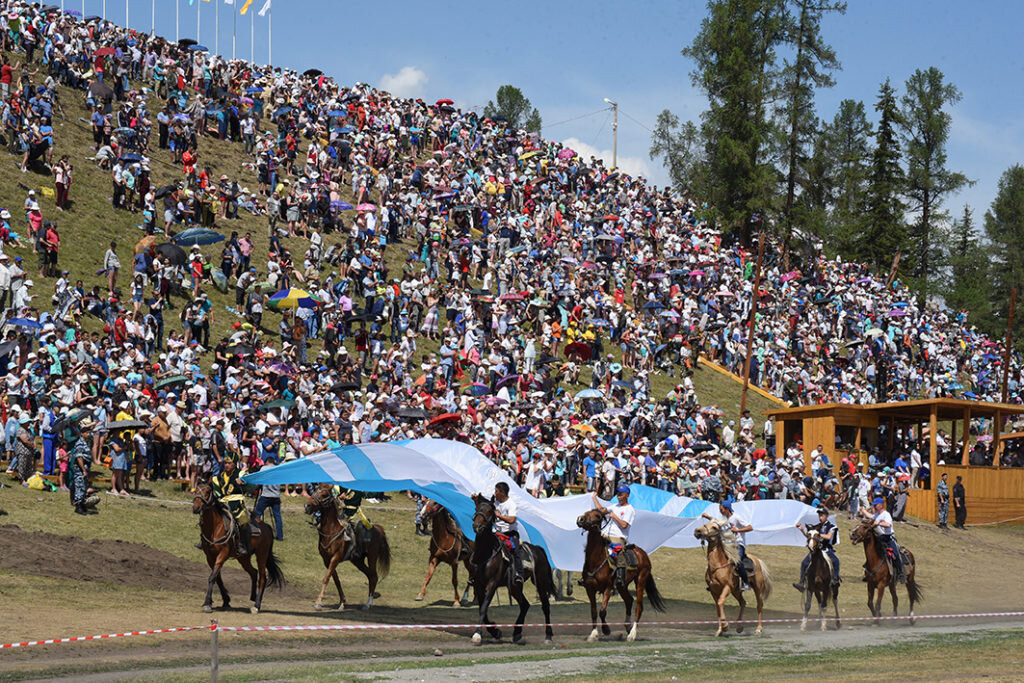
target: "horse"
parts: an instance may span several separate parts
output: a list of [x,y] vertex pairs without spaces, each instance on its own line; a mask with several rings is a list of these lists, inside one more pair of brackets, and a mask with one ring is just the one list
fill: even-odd
[[836,629],[840,629],[840,619],[838,609],[838,600],[839,584],[833,584],[833,575],[821,542],[820,532],[816,530],[808,530],[807,546],[811,558],[806,574],[804,614],[801,624],[801,631],[805,631],[807,623],[812,597],[817,599],[822,632],[827,630],[827,625],[824,613],[830,599],[834,607],[835,615]]
[[[705,579],[717,607],[718,628],[716,636],[720,636],[728,629],[728,623],[725,619],[724,604],[730,593],[735,595],[740,607],[736,629],[738,634],[743,632],[742,620],[746,602],[740,589],[739,574],[735,567],[738,558],[732,548],[728,548],[723,536],[732,534],[723,528],[721,522],[712,520],[694,531],[695,537],[707,544],[707,567]],[[758,620],[755,634],[760,635],[762,630],[763,605],[772,592],[772,579],[767,565],[761,560],[749,554],[754,566],[754,573],[751,584],[757,603]]]
[[[577,526],[587,532],[582,580],[590,601],[593,629],[587,640],[594,643],[598,638],[596,597],[599,592],[602,596],[600,615],[603,633],[607,636],[611,631],[606,621],[607,608],[614,586],[615,569],[609,560],[606,549],[607,543],[600,533],[606,515],[595,509],[586,512],[577,519]],[[635,641],[639,622],[643,611],[643,596],[646,589],[653,609],[660,612],[665,611],[665,603],[657,588],[652,572],[652,566],[648,555],[642,548],[636,547],[631,550],[636,554],[637,570],[627,570],[625,583],[617,589],[625,604],[625,627],[628,633],[626,637],[627,642]],[[633,600],[628,587],[630,583],[636,583],[636,610],[631,626],[629,620]]]
[[[414,600],[419,601],[424,600],[427,587],[439,563],[444,562],[452,567],[452,583],[454,591],[454,607],[460,607],[460,598],[458,590],[458,564],[460,559],[464,562],[468,576],[472,578],[473,568],[470,562],[473,546],[472,542],[467,541],[465,546],[461,530],[450,513],[436,502],[430,501],[424,507],[421,513],[421,519],[425,522],[429,520],[431,525],[431,539],[429,547],[430,557],[427,573],[422,588]],[[463,603],[467,599],[470,587],[468,584],[462,598]]]
[[[519,604],[519,612],[513,632],[513,641],[519,643],[522,637],[522,626],[530,606],[524,594],[523,584],[512,581],[510,561],[504,555],[501,541],[493,531],[495,505],[493,501],[479,494],[473,494],[475,509],[472,524],[476,537],[472,559],[474,570],[473,586],[479,608],[479,624],[472,637],[473,644],[478,645],[482,642],[481,632],[485,625],[489,634],[496,639],[501,639],[501,633],[488,617],[488,609],[496,591],[502,585],[506,585],[511,597]],[[551,644],[553,636],[550,619],[550,598],[555,592],[552,570],[545,553],[542,549],[523,542],[524,560],[532,560],[532,568],[524,561],[524,578],[533,581],[537,589],[545,619],[545,644]]]
[[[866,571],[868,605],[877,626],[881,613],[881,604],[885,589],[888,587],[893,602],[893,617],[898,615],[897,581],[889,569],[884,552],[876,539],[870,518],[861,516],[861,524],[851,530],[850,539],[855,545],[863,542],[866,561],[864,567]],[[922,587],[916,581],[915,574],[916,568],[913,554],[905,548],[909,561],[904,568],[910,604],[909,620],[911,625],[915,623],[914,605],[923,599]]]
[[[222,609],[230,609],[230,599],[221,576],[223,565],[231,558],[237,559],[251,579],[251,614],[260,612],[265,586],[280,587],[285,583],[279,562],[273,553],[274,534],[271,528],[260,520],[254,521],[260,533],[250,535],[250,553],[239,554],[231,532],[231,515],[226,505],[217,499],[210,483],[205,481],[197,484],[193,498],[192,513],[200,515],[201,545],[211,569],[205,600],[202,606],[204,612],[212,612],[212,594],[214,583],[218,586],[222,600]],[[254,554],[257,561],[257,568],[253,568],[250,560]]]
[[314,609],[322,609],[324,595],[329,582],[332,578],[339,594],[339,611],[344,610],[346,600],[336,568],[340,562],[349,561],[368,578],[368,599],[364,607],[371,607],[374,599],[381,596],[376,591],[379,578],[383,578],[389,573],[391,561],[391,550],[383,527],[375,524],[370,531],[370,541],[364,544],[363,554],[356,554],[359,546],[354,534],[362,534],[364,530],[340,514],[330,484],[319,484],[304,507],[306,514],[313,514],[319,511],[319,519],[314,523],[318,532],[318,549],[326,569],[320,593],[314,605]]

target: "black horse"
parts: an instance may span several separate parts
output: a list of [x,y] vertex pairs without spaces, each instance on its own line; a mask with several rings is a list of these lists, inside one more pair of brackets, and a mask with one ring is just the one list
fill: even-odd
[[[522,627],[530,605],[524,594],[523,583],[512,582],[510,562],[502,551],[502,543],[493,531],[495,506],[493,500],[476,493],[472,498],[475,504],[473,527],[476,537],[472,562],[475,568],[473,585],[479,609],[479,624],[471,639],[475,645],[482,642],[481,631],[486,627],[489,634],[496,639],[501,639],[500,631],[488,617],[488,608],[497,589],[503,585],[507,586],[511,596],[520,607],[513,634],[513,642],[519,642],[522,637]],[[553,636],[550,617],[550,598],[556,593],[552,570],[544,550],[523,542],[522,546],[526,560],[524,570],[525,578],[533,581],[537,588],[545,619],[545,644],[551,643]]]

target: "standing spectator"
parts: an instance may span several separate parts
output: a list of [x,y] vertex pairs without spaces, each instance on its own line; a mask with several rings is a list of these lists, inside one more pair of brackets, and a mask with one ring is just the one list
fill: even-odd
[[119,259],[116,252],[117,245],[116,241],[111,241],[109,248],[105,254],[103,264],[103,269],[105,270],[108,280],[108,294],[113,295],[116,284],[118,272],[121,266]]
[[936,488],[938,503],[938,528],[948,529],[948,520],[949,500],[950,492],[948,484],[948,474],[944,471]]
[[958,475],[952,491],[952,497],[954,505],[955,517],[955,527],[965,531],[965,523],[967,514],[965,500],[965,489],[962,483],[962,476]]
[[35,471],[35,465],[37,457],[37,451],[35,447],[35,438],[32,432],[32,416],[25,410],[18,419],[18,426],[14,443],[14,454],[17,461],[17,470],[18,476],[23,486],[27,486],[27,481]]
[[6,309],[9,296],[11,292],[11,273],[9,267],[9,257],[5,253],[0,253],[0,316]]
[[63,155],[53,168],[53,172],[55,177],[56,197],[56,207],[59,211],[63,211],[69,206],[69,192],[72,182],[72,171],[73,167],[69,159],[69,155]]
[[[280,485],[263,485],[253,511],[253,517],[262,520],[263,512],[269,507],[273,514],[276,540],[283,541],[283,522],[281,512]],[[267,470],[277,464],[277,455],[271,452],[266,458],[266,463],[261,470]]]

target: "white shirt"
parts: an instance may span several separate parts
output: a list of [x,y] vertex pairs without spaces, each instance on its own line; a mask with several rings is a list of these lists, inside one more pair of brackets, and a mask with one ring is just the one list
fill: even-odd
[[[510,497],[503,502],[495,502],[495,511],[499,514],[507,517],[511,516],[516,518],[518,509],[516,504]],[[507,534],[511,531],[518,531],[518,522],[509,523],[495,517],[494,524],[494,530],[499,533]]]
[[[635,519],[636,511],[630,504],[621,505],[617,503],[606,507],[610,513],[605,518],[604,525],[602,529],[602,535],[607,538],[614,539],[623,543],[627,541],[630,529]],[[612,519],[611,513],[626,523],[626,528],[620,527],[618,523]]]
[[875,514],[874,519],[875,523],[886,522],[890,525],[886,527],[878,525],[875,530],[878,536],[891,536],[893,533],[893,529],[892,524],[893,522],[891,514],[884,508],[882,511]]
[[[744,528],[748,526],[748,522],[734,513],[725,520],[730,526],[737,528]],[[736,533],[737,540],[737,544],[742,547],[746,547],[746,536],[744,531],[740,533]]]

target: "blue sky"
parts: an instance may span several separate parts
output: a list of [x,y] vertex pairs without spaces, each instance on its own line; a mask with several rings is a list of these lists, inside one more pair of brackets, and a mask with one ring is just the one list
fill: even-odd
[[[680,56],[680,49],[691,42],[706,11],[705,3],[633,1],[470,3],[349,2],[344,0],[274,0],[273,55],[276,64],[299,69],[318,67],[344,83],[362,80],[398,93],[432,99],[448,96],[464,107],[485,105],[499,86],[508,82],[521,88],[543,115],[546,137],[570,141],[580,151],[611,156],[612,132],[604,97],[620,102],[619,159],[622,167],[664,184],[667,174],[647,156],[650,128],[661,110],[668,107],[683,119],[698,119],[705,100],[690,84],[691,63]],[[949,166],[978,182],[949,201],[946,207],[956,215],[969,202],[979,221],[994,197],[999,176],[1009,165],[1024,161],[1024,92],[1020,87],[1023,65],[1017,48],[1024,3],[990,0],[983,5],[947,0],[850,0],[847,15],[828,17],[822,30],[843,63],[834,88],[818,93],[819,114],[830,120],[842,98],[864,100],[874,121],[873,103],[880,83],[888,76],[902,93],[904,80],[916,69],[936,66],[963,92],[963,100],[952,109],[953,124],[949,146]],[[157,0],[157,32],[173,38],[175,27],[174,2]],[[151,0],[130,0],[130,25],[148,30],[151,23]],[[202,6],[201,42],[214,48],[214,2],[195,1]],[[267,19],[256,17],[255,54],[259,63],[267,60]],[[181,0],[181,37],[196,36],[196,8]],[[230,7],[221,5],[220,53],[230,55],[231,37]],[[238,17],[237,52],[246,58],[250,52],[250,17]],[[122,0],[107,0],[108,17],[123,23],[125,7]],[[86,14],[101,13],[102,0],[86,0]],[[67,0],[67,6],[81,9],[81,0]],[[251,13],[264,3],[254,0]]]

